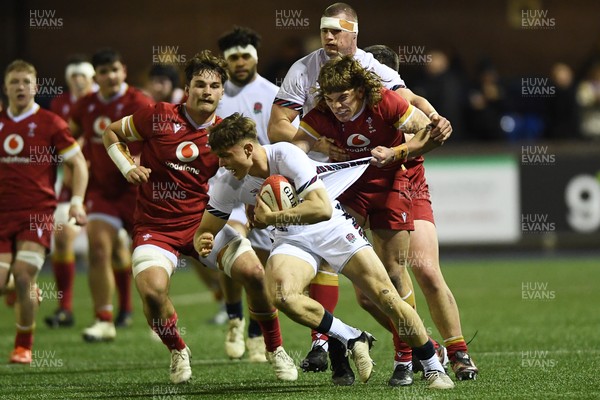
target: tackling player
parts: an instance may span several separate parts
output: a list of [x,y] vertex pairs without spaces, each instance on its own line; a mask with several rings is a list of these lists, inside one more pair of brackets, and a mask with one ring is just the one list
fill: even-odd
[[[428,101],[409,90],[397,72],[379,63],[372,55],[357,48],[358,18],[355,10],[346,3],[336,3],[326,8],[321,19],[321,41],[322,47],[299,60],[291,67],[282,84],[272,108],[271,118],[269,122],[269,136],[272,141],[291,141],[298,130],[290,124],[298,115],[307,113],[315,106],[315,99],[311,89],[315,87],[321,67],[332,57],[343,55],[351,55],[365,68],[376,73],[381,79],[385,87],[396,91],[413,105],[431,117],[433,128],[431,135],[442,141],[448,138],[452,130],[449,121],[439,115]],[[338,293],[337,277],[321,270],[310,287],[311,295],[328,309],[332,311],[337,303]],[[341,385],[351,385],[354,380],[345,357],[339,356],[339,347],[335,341],[331,343],[338,351],[330,352],[334,382]],[[307,366],[306,370],[323,371],[327,368],[326,343],[313,337],[313,346],[303,363]],[[389,246],[382,258],[389,271],[400,271],[403,281],[408,281],[410,276],[394,256],[397,250]],[[340,159],[335,146],[327,147],[327,140],[320,140],[314,150],[327,153],[333,161]],[[399,293],[414,306],[414,297],[410,287],[398,285]],[[401,348],[396,345],[396,361],[402,361],[400,353],[410,362],[412,358],[408,347]],[[393,375],[390,385],[398,380]]]
[[[144,109],[111,124],[104,134],[104,143],[110,157],[130,184],[140,185],[135,212],[133,268],[136,286],[144,305],[144,312],[148,323],[171,352],[171,381],[176,384],[188,381],[192,374],[190,364],[191,352],[179,334],[177,314],[168,296],[170,277],[175,270],[180,255],[197,257],[192,241],[208,199],[208,180],[218,170],[218,158],[209,152],[207,128],[221,122],[215,113],[227,76],[224,60],[213,56],[210,51],[204,51],[190,60],[186,67],[186,103],[177,105],[162,103]],[[269,355],[278,378],[284,380],[297,380],[297,370],[283,348],[277,314],[264,295],[263,280],[264,272],[258,260],[242,256],[251,254],[248,243],[238,241],[223,248],[224,272],[244,284],[253,312],[259,317]],[[135,166],[125,142],[142,142],[140,166]]]
[[[136,189],[123,180],[118,170],[107,155],[102,142],[102,134],[111,122],[122,118],[151,103],[151,99],[142,94],[139,90],[125,84],[126,68],[117,52],[111,49],[105,49],[94,54],[92,60],[99,89],[97,93],[89,94],[78,101],[72,111],[70,123],[71,130],[76,137],[82,134],[86,143],[86,155],[90,164],[90,181],[86,203],[89,219],[87,230],[89,246],[89,266],[88,279],[93,301],[93,309],[96,321],[82,332],[85,341],[112,341],[116,336],[115,324],[125,326],[131,323],[131,264],[129,251],[125,254],[119,253],[118,259],[113,260],[116,246],[120,243],[119,230],[123,227],[131,233],[133,223],[131,209],[136,197]],[[119,313],[113,324],[113,309],[112,300],[115,282],[119,293]],[[132,149],[133,154],[139,154],[139,147]]]
[[[433,344],[428,338],[423,325],[416,312],[400,298],[385,269],[352,217],[345,213],[336,201],[332,201],[308,156],[290,142],[263,146],[258,143],[254,121],[235,113],[210,130],[209,145],[219,157],[219,163],[232,173],[217,182],[218,186],[212,189],[209,203],[195,238],[195,246],[201,256],[208,256],[212,250],[214,238],[226,223],[227,218],[237,202],[255,205],[255,221],[276,227],[273,248],[266,267],[266,289],[275,306],[296,322],[336,338],[347,348],[355,364],[361,381],[367,382],[371,376],[373,364],[369,354],[373,339],[371,335],[350,326],[336,318],[317,302],[304,294],[304,289],[315,275],[321,259],[325,259],[336,271],[345,275],[385,311],[398,327],[409,326],[413,329],[401,331],[402,338],[412,345],[415,352],[422,361],[430,388],[447,389],[455,386],[444,372],[435,352]],[[284,175],[296,188],[301,201],[298,206],[286,210],[274,212],[256,195],[265,179],[274,174]],[[396,150],[382,147],[375,150],[388,155],[376,158],[377,164],[388,165]]]
[[14,277],[16,304],[15,310],[17,331],[14,348],[9,362],[27,364],[32,362],[33,335],[39,294],[37,290],[36,280],[50,246],[53,229],[53,216],[57,202],[54,187],[58,166],[62,161],[72,172],[72,194],[69,215],[78,224],[86,224],[86,214],[83,207],[83,200],[88,180],[87,166],[79,147],[69,132],[67,124],[55,114],[42,109],[34,101],[37,74],[33,65],[21,60],[15,60],[7,67],[4,76],[4,89],[8,99],[7,109],[0,112],[0,182],[0,259],[0,294],[4,289],[10,273]]
[[[462,334],[458,307],[455,299],[442,274],[439,261],[439,247],[428,185],[425,177],[424,158],[418,157],[405,164],[410,185],[409,190],[412,203],[412,211],[414,222],[414,230],[411,234],[408,256],[408,262],[428,304],[432,319],[443,338],[452,370],[458,380],[476,379],[478,369],[469,355],[467,345]],[[399,57],[393,50],[386,46],[380,45],[368,46],[365,51],[372,53],[380,62],[396,70],[399,68]],[[361,305],[371,306],[370,314],[382,313],[369,303],[361,302]],[[409,369],[408,363],[396,368]],[[413,369],[418,368],[418,364],[413,363]],[[407,372],[409,378],[411,374]]]

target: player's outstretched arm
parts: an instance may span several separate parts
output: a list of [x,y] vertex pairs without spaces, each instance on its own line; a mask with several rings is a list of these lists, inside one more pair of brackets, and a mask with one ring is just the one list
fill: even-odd
[[433,140],[443,143],[452,135],[452,127],[450,122],[444,117],[438,114],[435,109],[428,100],[421,96],[417,95],[408,88],[398,88],[396,91],[412,105],[419,109],[430,118],[433,128],[431,132],[431,136]]
[[272,105],[271,113],[267,129],[269,140],[273,143],[284,141],[291,143],[297,131],[297,128],[293,126],[292,122],[299,115],[298,111],[275,104]]
[[103,135],[103,142],[108,154],[113,162],[121,172],[128,182],[136,185],[148,182],[151,170],[142,166],[137,167],[134,161],[125,142],[127,136],[122,129],[122,119],[110,124],[105,131]]
[[87,163],[81,151],[79,151],[64,161],[65,165],[71,172],[72,179],[71,182],[71,188],[72,192],[71,201],[69,212],[69,220],[74,220],[77,225],[85,225],[87,222],[87,218],[83,203],[84,198],[88,182],[88,170]]
[[199,226],[194,236],[194,246],[196,250],[201,257],[207,257],[211,252],[213,247],[214,239],[218,232],[223,228],[227,221],[213,215],[209,212],[205,211],[203,215]]

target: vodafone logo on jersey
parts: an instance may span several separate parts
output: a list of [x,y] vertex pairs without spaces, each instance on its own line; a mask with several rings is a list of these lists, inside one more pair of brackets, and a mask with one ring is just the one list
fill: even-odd
[[9,155],[16,155],[20,153],[23,149],[24,145],[24,140],[20,135],[16,134],[9,134],[5,139],[3,145],[4,151]]
[[102,136],[106,128],[110,125],[112,121],[108,117],[104,116],[99,116],[94,120],[93,127],[95,134],[99,136]]
[[347,141],[347,145],[351,147],[364,147],[370,144],[370,139],[361,134],[353,134],[348,137]]
[[179,144],[176,151],[176,155],[179,160],[183,162],[189,162],[193,161],[198,157],[199,153],[199,149],[195,143],[188,141],[186,141]]

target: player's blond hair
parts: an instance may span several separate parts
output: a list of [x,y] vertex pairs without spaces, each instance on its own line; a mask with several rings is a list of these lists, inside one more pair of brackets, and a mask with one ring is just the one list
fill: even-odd
[[33,75],[37,77],[37,72],[35,68],[32,64],[21,59],[17,59],[10,63],[5,70],[4,75],[4,79],[5,81],[7,76],[10,72],[17,71],[24,71]]
[[212,151],[216,153],[229,148],[233,146],[242,140],[247,139],[254,141],[257,141],[256,123],[251,118],[245,117],[237,112],[224,119],[219,123],[209,128],[209,144],[211,147]]
[[321,109],[326,106],[324,98],[326,94],[343,92],[352,89],[356,90],[362,88],[364,91],[367,103],[370,107],[374,107],[381,101],[382,97],[381,93],[383,86],[379,77],[374,73],[363,68],[357,60],[350,55],[333,58],[324,65],[320,71],[318,80],[319,88],[316,92],[316,98]]

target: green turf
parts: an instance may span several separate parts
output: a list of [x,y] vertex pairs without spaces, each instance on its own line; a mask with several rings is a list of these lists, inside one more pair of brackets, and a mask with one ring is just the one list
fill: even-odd
[[[460,306],[464,334],[468,338],[479,332],[469,348],[481,371],[479,379],[473,382],[458,382],[455,390],[444,392],[428,391],[420,379],[410,388],[390,388],[386,384],[392,369],[392,348],[390,335],[381,328],[357,305],[347,280],[343,277],[340,302],[336,314],[349,323],[372,332],[379,340],[371,352],[377,365],[369,384],[356,383],[353,387],[334,387],[330,382],[330,373],[301,373],[297,382],[283,383],[277,381],[268,365],[228,361],[223,350],[224,328],[205,323],[218,309],[204,288],[189,270],[174,275],[171,292],[180,318],[179,326],[193,353],[192,363],[194,378],[191,384],[175,386],[168,382],[169,354],[162,344],[152,341],[144,322],[139,301],[135,292],[135,325],[131,328],[119,331],[114,343],[90,344],[82,342],[81,329],[91,322],[90,301],[85,275],[78,276],[75,295],[76,328],[51,330],[44,326],[42,318],[55,309],[56,301],[46,297],[38,315],[34,351],[38,361],[36,366],[0,365],[0,399],[90,399],[101,398],[124,399],[146,398],[175,400],[196,398],[273,399],[535,399],[565,398],[584,399],[600,398],[600,385],[597,373],[600,365],[600,289],[600,259],[530,258],[525,260],[445,262],[445,275]],[[290,356],[299,362],[307,352],[310,341],[307,330],[282,317],[284,344]],[[14,341],[14,318],[10,310],[0,305],[0,352],[7,360]],[[419,309],[427,327],[439,339],[428,315],[424,300],[419,296]],[[40,283],[47,289],[53,286],[50,274],[41,274]]]

